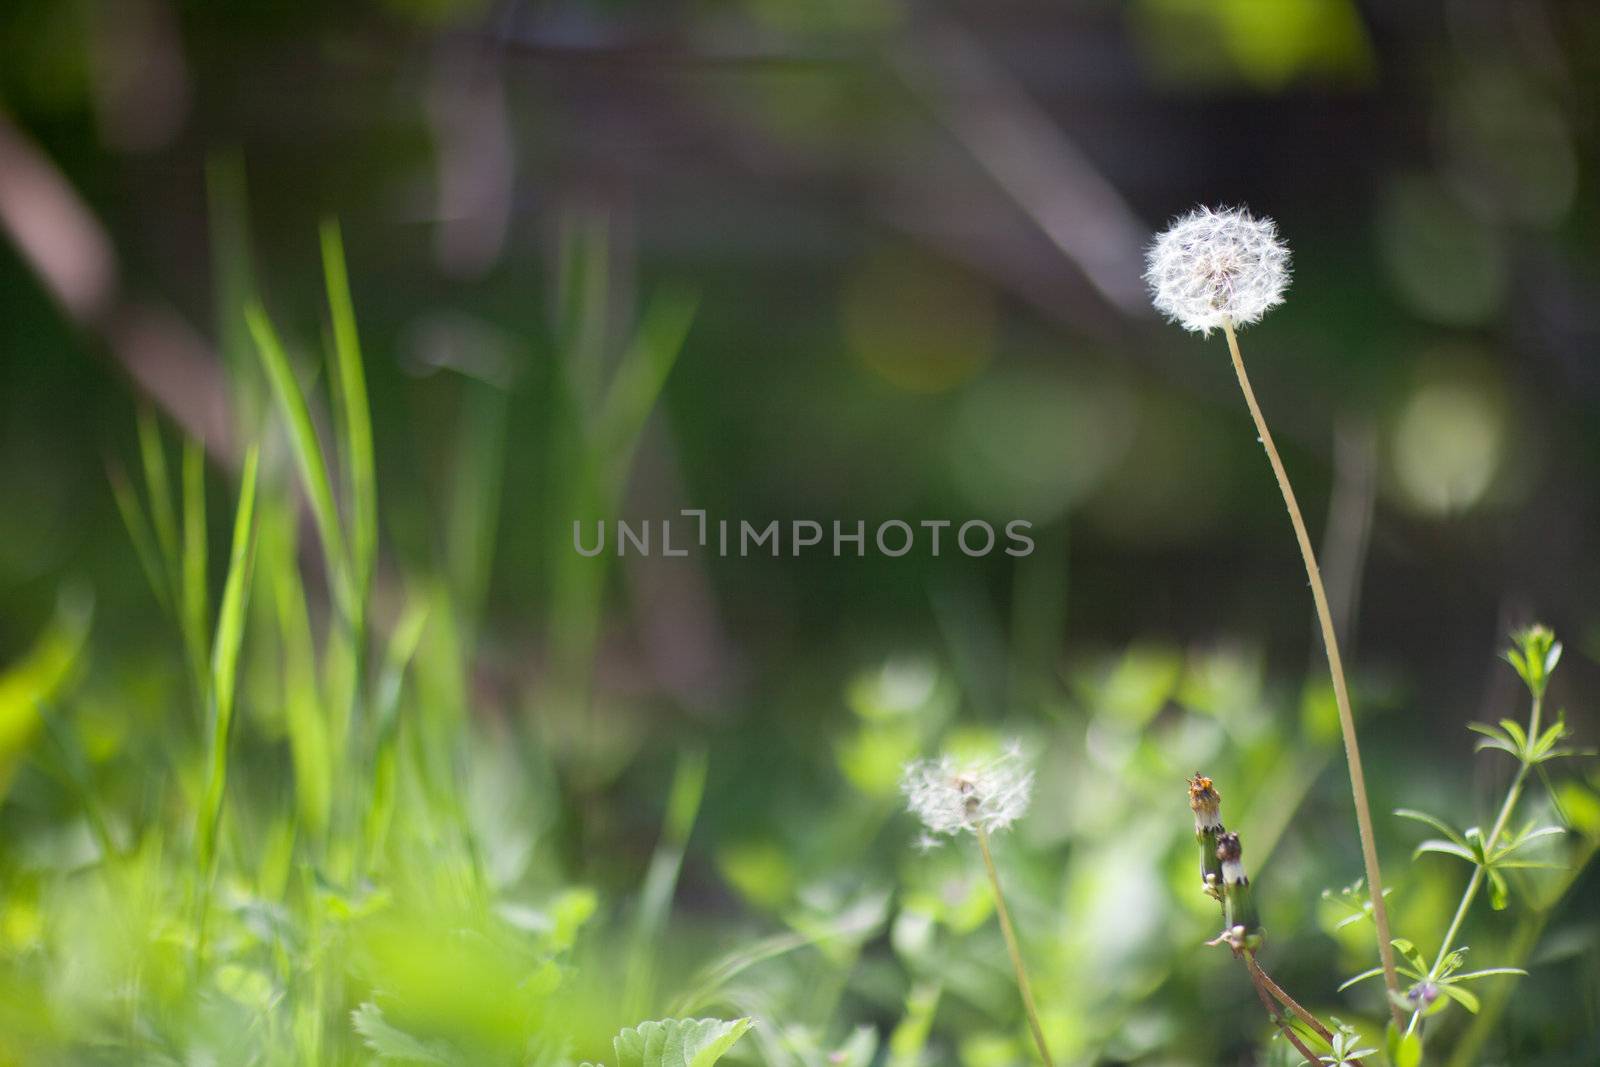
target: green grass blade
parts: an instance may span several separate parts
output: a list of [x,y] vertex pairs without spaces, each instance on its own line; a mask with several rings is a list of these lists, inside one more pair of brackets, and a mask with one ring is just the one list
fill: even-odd
[[254,551],[255,531],[254,510],[259,454],[252,447],[245,460],[227,571],[212,651],[211,672],[213,721],[207,782],[203,799],[198,839],[201,868],[207,878],[216,858],[215,844],[226,788],[228,740],[231,732],[238,664],[243,637]]
[[465,642],[472,643],[487,590],[494,559],[505,458],[505,445],[510,395],[504,388],[471,380],[465,385],[464,408],[452,482],[455,488],[446,522],[446,550],[451,586],[466,633]]
[[243,440],[257,439],[262,415],[260,404],[262,385],[243,312],[257,288],[254,274],[245,167],[242,154],[236,147],[211,153],[206,159],[205,172],[208,228],[213,278],[213,295],[219,351],[227,368],[236,416]]
[[179,590],[179,539],[170,483],[159,427],[153,414],[147,409],[141,409],[137,417],[137,429],[152,523],[163,563],[169,602],[179,611],[182,599]]
[[318,688],[313,637],[305,595],[295,559],[295,513],[286,503],[263,514],[258,571],[272,595],[282,653],[282,680],[285,717],[295,781],[294,798],[298,820],[310,840],[320,842],[329,824],[332,790],[332,756],[325,713]]
[[325,455],[314,428],[305,397],[294,375],[280,340],[261,306],[254,303],[246,309],[246,319],[260,359],[287,427],[289,440],[318,531],[335,597],[347,615],[351,605],[350,571]]
[[614,492],[625,476],[638,440],[681,351],[696,313],[698,298],[686,292],[672,292],[655,298],[647,309],[635,339],[613,378],[599,417],[599,454],[605,466],[608,489]]
[[628,957],[629,962],[623,998],[624,1017],[637,1017],[650,1009],[661,935],[666,926],[688,842],[703,798],[707,769],[707,756],[703,749],[687,749],[680,754],[669,794],[662,833],[647,873],[630,937]]
[[209,628],[208,612],[207,545],[203,446],[195,439],[186,439],[183,446],[181,471],[182,493],[182,530],[181,580],[182,604],[179,621],[190,662],[197,698],[202,708],[206,706],[208,686],[206,655]]
[[385,846],[394,811],[398,771],[399,705],[405,677],[414,658],[429,617],[429,604],[425,598],[418,598],[407,607],[389,640],[383,671],[378,684],[375,703],[376,735],[374,743],[374,772],[363,832],[369,868],[377,862]]
[[337,222],[329,219],[321,227],[321,245],[328,303],[333,327],[334,376],[343,438],[340,449],[349,497],[349,536],[356,597],[361,598],[370,582],[376,553],[377,519],[375,462],[368,396],[342,240]]
[[169,586],[163,574],[163,565],[154,537],[136,493],[125,472],[118,465],[108,464],[108,477],[116,505],[151,589],[162,610],[171,610]]

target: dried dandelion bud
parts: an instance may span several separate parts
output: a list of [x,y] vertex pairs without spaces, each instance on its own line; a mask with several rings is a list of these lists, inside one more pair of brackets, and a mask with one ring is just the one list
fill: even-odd
[[1241,208],[1215,210],[1202,207],[1178,218],[1156,238],[1147,252],[1146,281],[1152,291],[1154,307],[1173,322],[1204,336],[1227,321],[1238,327],[1259,321],[1267,310],[1282,302],[1289,280],[1290,251],[1278,236],[1275,221],[1265,217],[1257,219]]
[[1199,849],[1201,877],[1204,889],[1218,900],[1222,900],[1222,867],[1217,855],[1218,836],[1224,829],[1220,816],[1220,795],[1210,778],[1197,773],[1189,782],[1189,802],[1194,815],[1196,840]]
[[1006,829],[1026,812],[1031,798],[1033,775],[1026,767],[1019,746],[1013,745],[991,759],[961,762],[949,756],[907,764],[900,783],[910,811],[919,818],[931,835],[954,835],[964,832],[996,832]]
[[1230,932],[1230,940],[1237,940],[1235,934],[1247,938],[1260,938],[1260,926],[1252,895],[1252,890],[1242,862],[1242,847],[1238,833],[1224,832],[1219,835],[1216,853],[1222,869],[1226,927]]
[[1219,831],[1223,828],[1220,816],[1220,794],[1215,788],[1211,778],[1197,774],[1189,780],[1189,802],[1195,818],[1195,826],[1197,833],[1206,830]]

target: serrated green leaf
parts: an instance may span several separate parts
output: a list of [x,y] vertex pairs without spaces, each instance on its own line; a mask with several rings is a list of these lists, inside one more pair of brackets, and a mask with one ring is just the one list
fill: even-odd
[[380,1059],[394,1062],[448,1065],[451,1061],[420,1039],[390,1024],[385,1020],[381,1009],[374,1003],[366,1002],[351,1012],[352,1025],[364,1042]]
[[754,1021],[748,1017],[730,1021],[711,1019],[671,1019],[647,1022],[624,1030],[614,1039],[613,1046],[617,1061],[616,1067],[712,1067],[749,1029]]

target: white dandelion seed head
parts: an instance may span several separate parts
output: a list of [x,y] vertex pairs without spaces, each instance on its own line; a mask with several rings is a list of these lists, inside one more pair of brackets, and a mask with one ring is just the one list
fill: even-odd
[[1214,209],[1202,207],[1181,216],[1155,238],[1147,253],[1146,281],[1152,292],[1154,306],[1171,321],[1204,336],[1230,319],[1236,327],[1258,322],[1268,310],[1282,302],[1290,277],[1290,253],[1271,217],[1256,218],[1243,208]]
[[1033,779],[1019,746],[1012,744],[994,758],[961,762],[947,755],[935,760],[921,760],[907,764],[900,783],[910,811],[921,820],[927,831],[919,844],[937,839],[930,835],[954,835],[964,832],[996,832],[1006,829],[1026,812],[1031,798]]

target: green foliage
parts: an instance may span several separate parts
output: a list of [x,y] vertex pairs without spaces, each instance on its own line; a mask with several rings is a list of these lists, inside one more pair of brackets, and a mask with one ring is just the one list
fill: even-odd
[[1561,657],[1562,645],[1547,627],[1535,625],[1512,634],[1513,644],[1503,655],[1522,679],[1535,700],[1542,699],[1549,679]]
[[713,1067],[754,1024],[749,1017],[726,1022],[714,1019],[674,1019],[646,1022],[622,1031],[614,1040],[615,1067]]
[[[420,462],[446,484],[378,481],[371,404],[385,397],[384,359],[363,356],[340,233],[331,223],[320,233],[328,330],[323,374],[248,292],[248,262],[231,264],[228,300],[241,445],[236,467],[143,413],[109,493],[127,529],[126,574],[148,583],[151,619],[104,616],[91,639],[87,597],[66,594],[0,682],[0,1063],[442,1064],[499,1067],[707,1067],[717,1061],[792,1067],[1000,1067],[1032,1058],[991,890],[970,848],[915,854],[897,785],[903,763],[927,751],[984,752],[1014,732],[1039,756],[1036,804],[994,853],[1049,1045],[1066,1062],[1229,1062],[1249,1057],[1263,1023],[1226,954],[1198,947],[1217,930],[1216,902],[1193,899],[1195,841],[1173,787],[1202,763],[1228,777],[1228,825],[1249,842],[1254,903],[1271,932],[1261,957],[1295,958],[1315,1009],[1333,1003],[1333,974],[1363,966],[1352,934],[1372,913],[1361,881],[1307,912],[1295,890],[1350,877],[1352,857],[1326,831],[1345,809],[1322,788],[1340,750],[1302,679],[1271,674],[1261,649],[1141,640],[1049,662],[984,719],[980,651],[1011,649],[1003,625],[959,600],[947,639],[878,650],[847,634],[832,658],[814,650],[781,685],[723,698],[558,685],[564,654],[582,676],[624,643],[599,625],[611,604],[640,598],[648,577],[522,547],[551,588],[549,604],[508,603],[495,561],[502,469],[518,433],[508,381],[427,382],[460,403]],[[549,357],[550,437],[574,481],[549,488],[554,515],[615,506],[681,355],[697,301],[667,287],[623,330],[602,242],[574,237],[565,277],[570,304]],[[1587,781],[1561,781],[1559,814],[1484,829],[1412,812],[1431,837],[1418,851],[1467,861],[1496,903],[1536,866],[1564,864],[1538,905],[1559,899],[1587,860],[1600,808]],[[1454,1020],[1493,1023],[1504,990],[1540,941],[1520,931],[1516,946],[1471,939],[1497,967],[1467,971],[1454,932],[1440,964],[1397,939],[1432,1053],[1455,1042]],[[1389,888],[1408,924],[1442,923],[1463,869],[1430,860]],[[1540,729],[1507,720],[1484,738],[1531,775],[1576,750],[1565,720]],[[1370,1058],[1382,1011],[1362,986],[1347,998],[1355,1025],[1309,1043],[1326,1065]],[[1393,1041],[1390,1062],[1417,1062],[1421,1024]],[[1554,644],[1518,648],[1548,681]],[[1068,647],[1053,631],[1026,635],[1034,650]],[[528,614],[549,617],[545,633],[519,633]]]

